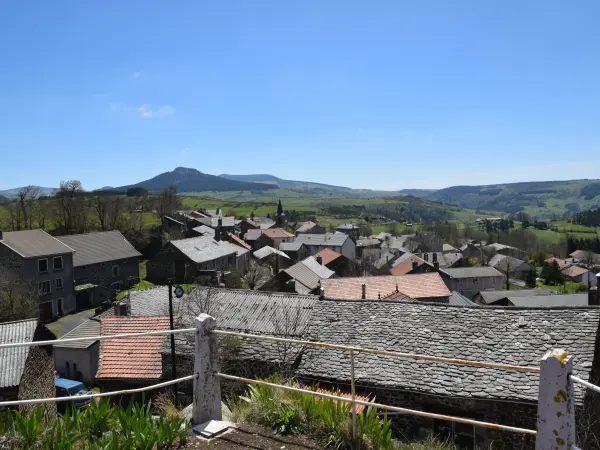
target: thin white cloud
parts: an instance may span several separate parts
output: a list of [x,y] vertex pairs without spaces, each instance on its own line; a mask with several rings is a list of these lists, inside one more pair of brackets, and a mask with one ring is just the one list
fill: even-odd
[[166,105],[160,106],[153,106],[149,104],[145,104],[138,107],[137,110],[141,118],[149,118],[162,117],[174,114],[175,110],[170,106]]

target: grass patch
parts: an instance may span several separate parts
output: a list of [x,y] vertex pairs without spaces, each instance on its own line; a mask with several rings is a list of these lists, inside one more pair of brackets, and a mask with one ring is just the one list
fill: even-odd
[[540,281],[538,281],[537,286],[557,293],[566,294],[573,294],[585,292],[587,289],[583,283],[578,283],[570,281],[566,281],[564,285],[547,285]]
[[155,285],[152,283],[146,280],[141,280],[140,282],[129,289],[127,290],[120,291],[117,295],[117,300],[120,300],[126,297],[129,292],[138,291],[149,289],[154,287]]
[[51,323],[46,325],[47,328],[58,338],[64,336],[65,332],[64,330],[59,324],[55,323]]
[[[391,422],[386,415],[380,416],[375,408],[367,407],[357,416],[356,441],[353,437],[351,409],[350,403],[340,402],[330,399],[272,388],[267,386],[249,385],[248,394],[229,404],[233,420],[239,422],[249,422],[272,428],[276,433],[284,435],[307,435],[322,442],[324,447],[339,448],[351,448],[361,450],[397,450],[450,449],[446,445],[430,439],[426,442],[405,444],[392,439]],[[270,382],[292,386],[298,386],[293,380],[286,383],[277,377],[272,377]],[[304,386],[305,389],[316,389]]]

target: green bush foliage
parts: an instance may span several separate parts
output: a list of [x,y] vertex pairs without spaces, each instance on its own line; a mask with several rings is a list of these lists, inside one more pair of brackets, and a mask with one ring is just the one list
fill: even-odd
[[0,432],[7,447],[13,449],[76,450],[138,450],[175,449],[185,444],[188,432],[186,419],[168,414],[152,417],[151,405],[132,404],[125,409],[111,405],[107,400],[98,402],[93,402],[84,409],[71,409],[55,420],[48,420],[44,417],[43,409],[39,407],[29,415],[16,411],[7,412],[1,423]]

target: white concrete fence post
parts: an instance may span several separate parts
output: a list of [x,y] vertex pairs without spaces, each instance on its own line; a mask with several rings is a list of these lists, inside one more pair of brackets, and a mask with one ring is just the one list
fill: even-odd
[[222,420],[222,415],[220,380],[215,374],[219,369],[218,347],[217,336],[210,332],[216,328],[216,320],[212,317],[206,314],[202,314],[195,319],[196,328],[195,343],[195,355],[194,372],[196,376],[194,380],[194,393],[192,419],[194,425],[199,425],[212,420]]
[[573,367],[573,359],[565,350],[555,349],[546,353],[542,358],[540,367],[538,413],[537,420],[536,450],[559,449],[571,450],[575,445],[575,439],[576,431],[575,427],[574,396],[573,382],[570,377]]

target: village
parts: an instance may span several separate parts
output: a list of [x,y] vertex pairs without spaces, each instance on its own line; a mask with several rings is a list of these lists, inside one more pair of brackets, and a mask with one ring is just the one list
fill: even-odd
[[[163,246],[141,265],[142,256],[118,230],[54,237],[39,229],[0,233],[0,256],[15,276],[32,280],[39,292],[37,318],[0,324],[0,343],[57,340],[48,356],[25,347],[0,353],[3,371],[0,400],[7,401],[53,392],[53,379],[42,375],[42,371],[99,392],[139,388],[193,373],[193,342],[178,337],[170,344],[167,336],[133,338],[121,341],[82,338],[191,327],[202,312],[215,318],[218,330],[260,335],[509,364],[536,365],[547,350],[564,347],[575,359],[574,374],[592,382],[600,382],[599,335],[600,297],[597,284],[600,256],[582,248],[565,259],[549,257],[538,268],[524,250],[508,245],[469,240],[456,248],[435,231],[418,231],[400,236],[385,232],[362,237],[358,224],[342,223],[332,232],[313,221],[291,223],[280,200],[274,217],[250,217],[244,219],[223,215],[221,210],[178,210],[162,217]],[[393,361],[384,356],[362,355],[355,357],[356,389],[362,399],[376,399],[380,402],[524,428],[535,428],[538,378],[517,373],[508,377],[496,370],[446,366],[440,362],[429,366],[417,361]],[[284,351],[276,346],[241,341],[223,362],[232,375],[253,379],[280,376],[318,384],[349,395],[347,360],[330,352],[295,347]],[[412,440],[437,435],[464,448],[486,448],[493,443],[516,449],[514,434],[466,425],[456,426],[444,420],[398,416],[391,418],[395,431]],[[541,279],[554,277],[583,286],[580,292],[564,294],[538,286]],[[176,393],[182,403],[193,401],[192,385],[179,384]],[[580,392],[575,398],[582,415],[594,394]]]

